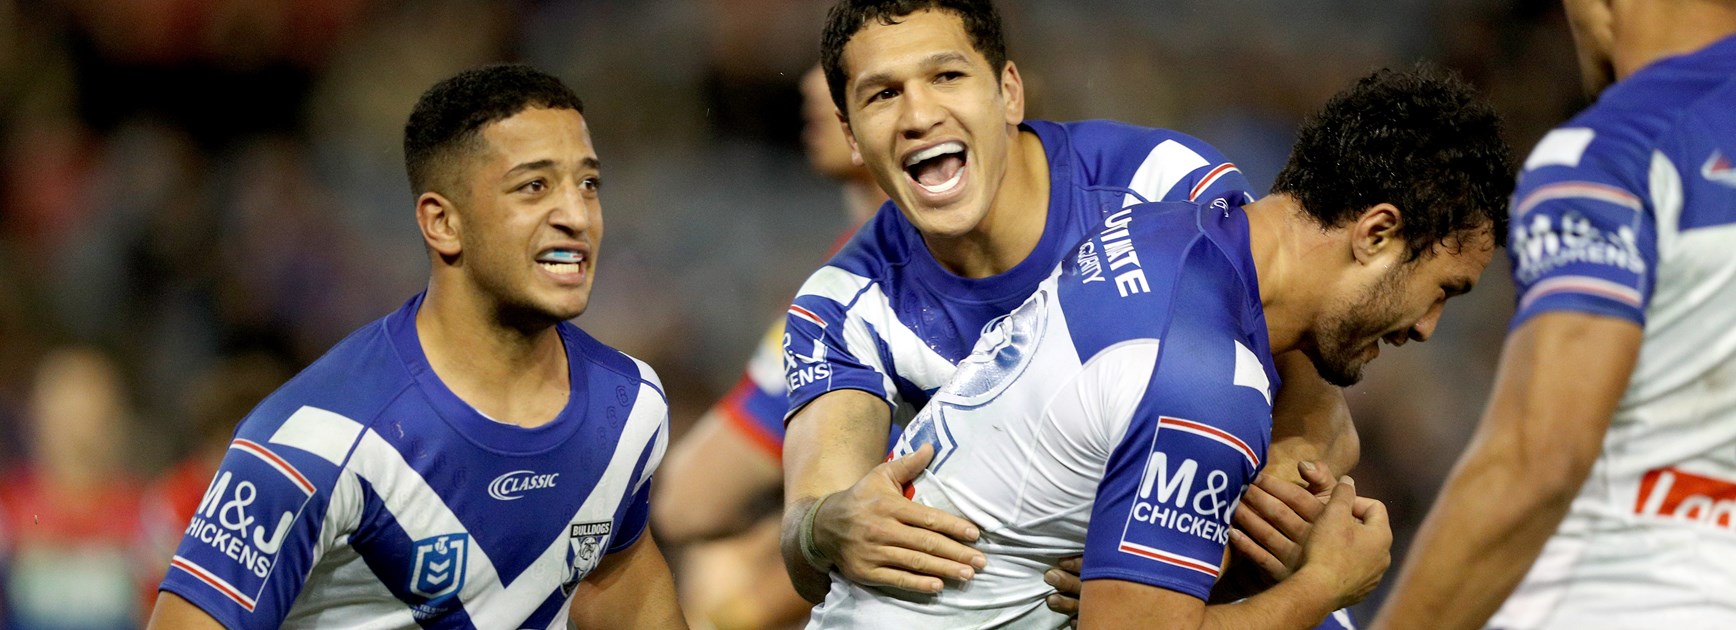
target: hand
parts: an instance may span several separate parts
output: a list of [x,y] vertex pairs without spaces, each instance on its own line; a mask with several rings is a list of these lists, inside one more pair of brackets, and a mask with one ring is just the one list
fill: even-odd
[[1390,548],[1392,537],[1384,504],[1373,500],[1358,500],[1353,479],[1343,476],[1312,528],[1302,550],[1302,568],[1297,571],[1297,577],[1307,576],[1322,582],[1335,597],[1333,608],[1340,609],[1359,603],[1375,589],[1390,564]]
[[1312,523],[1324,508],[1337,483],[1326,464],[1304,461],[1297,463],[1301,477],[1309,486],[1305,488],[1262,473],[1248,489],[1234,515],[1237,530],[1232,530],[1231,542],[1236,551],[1259,567],[1274,581],[1282,580],[1296,571],[1300,562],[1302,541],[1306,540]]
[[1056,588],[1056,593],[1049,595],[1046,599],[1047,606],[1052,610],[1072,617],[1076,627],[1079,608],[1079,600],[1082,584],[1079,575],[1082,568],[1082,556],[1061,559],[1056,567],[1044,572],[1044,582]]
[[976,541],[980,532],[972,523],[955,515],[910,501],[901,492],[904,485],[917,477],[933,457],[933,446],[925,445],[913,454],[880,464],[850,488],[827,497],[813,520],[815,549],[835,563],[835,568],[854,583],[890,587],[933,594],[943,589],[943,579],[970,580],[986,563],[985,555],[964,543]]

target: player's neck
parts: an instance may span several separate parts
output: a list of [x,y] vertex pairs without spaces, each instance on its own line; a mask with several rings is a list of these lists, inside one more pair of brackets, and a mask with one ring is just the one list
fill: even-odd
[[1616,45],[1612,55],[1617,80],[1621,80],[1662,59],[1691,53],[1736,34],[1736,9],[1728,5],[1710,2],[1658,2],[1652,1],[1628,5],[1634,9],[1616,17],[1615,28]]
[[539,325],[514,325],[504,320],[491,300],[482,299],[480,291],[471,287],[451,287],[432,282],[416,320],[418,339],[434,373],[457,397],[495,421],[527,427],[539,426],[552,420],[565,407],[570,391],[567,356],[555,324]]
[[1050,191],[1049,164],[1040,139],[1036,134],[1019,130],[1008,144],[1008,167],[997,187],[988,212],[972,231],[955,238],[937,238],[924,236],[925,245],[939,263],[954,274],[968,278],[986,278],[1004,273],[1025,260],[1040,241],[1046,226]]
[[1279,193],[1274,193],[1244,207],[1249,222],[1251,251],[1272,353],[1278,354],[1299,348],[1310,322],[1321,308],[1318,298],[1326,293],[1319,284],[1321,266],[1332,262],[1323,258],[1333,253],[1331,233],[1320,229],[1293,197]]

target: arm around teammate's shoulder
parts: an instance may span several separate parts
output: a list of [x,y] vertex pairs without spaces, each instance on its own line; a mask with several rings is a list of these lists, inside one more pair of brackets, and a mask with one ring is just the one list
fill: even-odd
[[820,396],[800,409],[789,423],[784,450],[786,500],[781,549],[797,591],[812,602],[822,599],[829,585],[828,570],[835,569],[854,582],[925,592],[938,592],[944,579],[967,579],[984,563],[984,555],[963,543],[976,540],[977,528],[959,517],[907,500],[901,487],[921,472],[928,459],[909,457],[882,463],[891,417],[884,399],[856,390],[836,390]]
[[1469,447],[1459,460],[1419,532],[1394,588],[1374,628],[1481,628],[1516,587],[1560,523],[1600,453],[1609,422],[1633,372],[1643,334],[1640,325],[1623,318],[1574,312],[1553,312],[1536,316],[1512,332],[1505,347],[1490,403]]
[[1080,610],[1080,628],[1247,629],[1312,629],[1334,611],[1358,603],[1374,590],[1390,563],[1391,533],[1383,503],[1356,497],[1354,483],[1343,477],[1304,545],[1302,566],[1295,574],[1268,590],[1238,603],[1209,605],[1197,597],[1156,586],[1113,579],[1086,580]]

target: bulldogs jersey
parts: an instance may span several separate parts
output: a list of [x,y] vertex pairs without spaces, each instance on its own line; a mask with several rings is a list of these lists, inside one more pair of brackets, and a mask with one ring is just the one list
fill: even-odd
[[1736,37],[1697,52],[1656,62],[1608,89],[1594,106],[1544,138],[1528,158],[1513,203],[1509,252],[1520,297],[1514,326],[1545,312],[1572,311],[1629,319],[1645,328],[1638,363],[1609,427],[1601,454],[1563,523],[1513,596],[1490,623],[1499,628],[1736,628],[1736,385],[1736,259],[1731,252],[1736,236]]
[[1025,300],[1080,239],[1109,213],[1143,201],[1209,199],[1225,195],[1244,196],[1249,186],[1241,173],[1210,145],[1180,133],[1102,121],[1060,124],[1033,120],[1025,126],[1040,137],[1048,160],[1051,181],[1045,229],[1037,246],[1022,262],[1002,274],[976,280],[951,274],[927,251],[920,234],[889,201],[827,265],[809,277],[789,310],[783,341],[789,415],[827,391],[857,389],[882,397],[894,410],[894,426],[902,425],[951,374],[992,320],[1005,315]]
[[1278,384],[1249,249],[1246,216],[1223,198],[1206,205],[1169,202],[1114,211],[1017,309],[986,332],[952,378],[907,427],[894,455],[933,445],[935,458],[912,485],[912,500],[962,516],[979,525],[987,566],[967,583],[950,582],[936,595],[860,586],[834,573],[828,597],[814,612],[809,627],[910,628],[1066,628],[1069,618],[1046,608],[1042,573],[1065,557],[1085,554],[1083,579],[1106,578],[1152,585],[1205,599],[1219,574],[1233,511],[1244,488],[1261,469],[1270,438],[1271,397]]
[[437,378],[422,350],[414,324],[420,295],[398,311],[357,331],[267,399],[241,424],[219,471],[191,521],[161,587],[191,602],[228,627],[336,627],[565,628],[573,589],[606,555],[632,545],[646,527],[648,482],[666,447],[667,403],[653,370],[563,322],[557,328],[568,358],[572,388],[567,406],[553,421],[531,429],[492,421],[458,398]]

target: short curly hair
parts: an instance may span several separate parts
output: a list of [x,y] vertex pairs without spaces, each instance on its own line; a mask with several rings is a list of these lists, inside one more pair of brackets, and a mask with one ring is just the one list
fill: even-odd
[[452,194],[453,176],[459,157],[474,146],[481,128],[490,123],[512,117],[529,108],[571,109],[583,114],[583,104],[575,93],[556,77],[524,64],[496,64],[469,69],[437,83],[421,95],[407,121],[404,136],[404,154],[412,195],[431,191]]
[[845,45],[872,21],[885,25],[897,24],[901,18],[923,10],[947,12],[960,18],[971,46],[986,59],[990,67],[998,74],[1005,69],[1007,58],[1000,15],[991,0],[841,0],[829,10],[821,44],[821,64],[833,101],[839,112],[847,114],[844,92],[848,77],[842,59]]
[[1293,196],[1324,227],[1342,226],[1376,204],[1391,203],[1401,211],[1400,231],[1412,261],[1429,252],[1436,243],[1490,226],[1498,246],[1507,230],[1506,198],[1515,185],[1511,149],[1501,137],[1501,122],[1495,110],[1466,83],[1438,67],[1421,64],[1408,71],[1378,70],[1337,95],[1303,124],[1287,164],[1277,177],[1271,192]]

